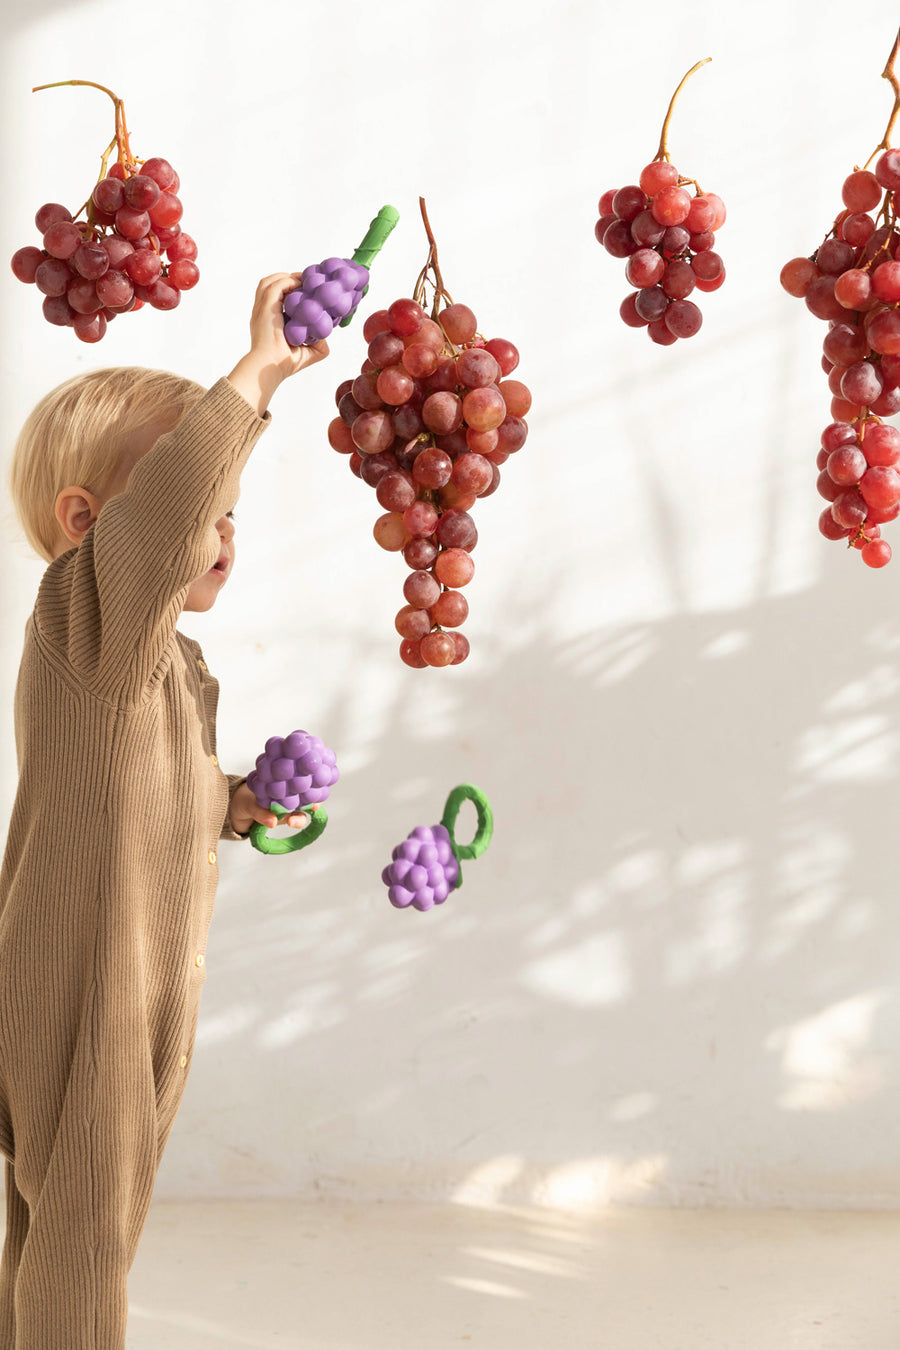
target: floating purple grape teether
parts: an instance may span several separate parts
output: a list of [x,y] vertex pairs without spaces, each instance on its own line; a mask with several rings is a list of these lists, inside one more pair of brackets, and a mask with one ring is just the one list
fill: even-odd
[[[493,824],[492,810],[484,794],[470,784],[463,784],[454,789],[448,797],[441,823],[433,826],[418,826],[392,852],[392,862],[382,871],[382,879],[388,888],[388,898],[395,907],[426,911],[444,902],[451,891],[462,885],[461,860],[477,858],[486,849],[492,836]],[[454,838],[454,826],[460,807],[465,800],[472,801],[477,810],[478,827],[475,839],[468,845],[459,845]]]
[[399,218],[399,213],[392,206],[384,206],[371,223],[368,232],[351,259],[331,257],[318,264],[304,269],[300,286],[286,295],[283,304],[285,339],[292,346],[308,345],[328,337],[336,326],[348,324],[369,285],[369,267]]
[[[266,743],[264,751],[256,760],[256,767],[247,777],[247,784],[262,807],[279,817],[325,802],[339,777],[335,754],[317,737],[298,729],[286,737],[271,737]],[[261,852],[279,854],[305,847],[319,837],[327,823],[327,816],[323,808],[310,813],[312,821],[303,831],[286,839],[269,839],[265,825],[253,824],[250,833],[251,841]]]

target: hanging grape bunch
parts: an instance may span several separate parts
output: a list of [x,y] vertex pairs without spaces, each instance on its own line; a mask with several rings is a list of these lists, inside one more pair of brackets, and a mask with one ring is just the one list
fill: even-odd
[[[483,339],[473,310],[453,300],[444,287],[424,200],[419,198],[430,251],[411,298],[400,298],[367,318],[362,330],[369,349],[358,378],[342,382],[335,395],[339,414],[328,427],[329,442],[336,451],[348,455],[351,471],[373,489],[383,513],[374,524],[374,538],[383,549],[401,552],[410,570],[402,590],[406,602],[395,617],[402,661],[414,668],[460,664],[470,652],[468,640],[459,630],[470,608],[462,590],[475,574],[472,556],[479,534],[470,512],[477,501],[492,494],[500,484],[500,466],[525,443],[531,395],[524,383],[509,378],[520,362],[517,348],[505,338]],[[433,289],[431,316],[425,313],[426,283]]]
[[[722,257],[714,250],[716,232],[727,218],[723,200],[715,193],[704,193],[695,180],[681,176],[669,158],[667,147],[668,127],[677,97],[688,78],[712,58],[705,58],[689,70],[673,94],[663,125],[656,158],[641,171],[638,184],[607,190],[600,199],[595,237],[613,257],[626,259],[625,277],[634,290],[621,304],[619,313],[627,327],[645,327],[651,340],[663,346],[698,333],[702,323],[701,309],[688,297],[693,291],[708,292],[718,290],[726,278]],[[693,196],[685,189],[690,183],[695,189]]]
[[[51,324],[72,327],[77,337],[88,344],[102,340],[109,322],[118,315],[139,309],[145,304],[160,310],[172,310],[180,303],[181,293],[194,287],[199,279],[196,242],[181,229],[182,204],[178,196],[180,179],[167,160],[157,157],[141,161],[132,155],[122,100],[105,87],[90,81],[72,80],[36,87],[42,89],[71,85],[89,85],[109,95],[115,106],[115,135],[101,157],[100,176],[87,201],[73,215],[64,205],[49,202],[38,209],[34,220],[41,237],[41,245],[21,247],[12,257],[12,272],[21,281],[34,284],[43,295],[43,315]],[[107,170],[113,150],[117,156]]]
[[861,169],[855,167],[842,184],[843,207],[824,241],[810,257],[793,258],[781,270],[781,285],[792,296],[804,299],[810,313],[828,324],[821,359],[831,393],[831,422],[822,432],[817,459],[817,491],[829,504],[819,517],[819,531],[828,540],[846,540],[870,567],[879,568],[891,561],[891,545],[881,537],[881,526],[900,515],[900,432],[882,420],[900,411],[900,240],[896,220],[900,197],[900,149],[890,149],[891,133],[900,110],[900,90],[894,70],[900,39],[899,34],[883,74],[895,90],[894,106],[883,139]]

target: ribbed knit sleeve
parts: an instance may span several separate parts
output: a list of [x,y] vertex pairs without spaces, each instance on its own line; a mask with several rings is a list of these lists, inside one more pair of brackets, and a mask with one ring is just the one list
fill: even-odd
[[231,797],[238,786],[246,781],[246,776],[227,774],[228,790],[228,807],[225,819],[220,834],[220,838],[233,841],[247,839],[250,835],[237,833],[232,825],[230,810]]
[[39,638],[57,651],[78,681],[98,697],[123,706],[140,702],[160,677],[189,585],[214,565],[218,548],[210,529],[237,501],[241,471],[270,417],[261,418],[224,377],[213,386],[172,431],[160,437],[131,472],[126,491],[107,502],[80,545],[51,563],[42,583],[34,613]]

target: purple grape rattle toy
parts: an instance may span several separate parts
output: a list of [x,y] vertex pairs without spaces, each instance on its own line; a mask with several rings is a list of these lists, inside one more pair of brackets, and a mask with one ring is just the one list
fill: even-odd
[[365,237],[351,259],[332,257],[304,269],[300,286],[286,295],[283,304],[285,340],[292,346],[308,345],[328,337],[336,326],[347,326],[368,287],[370,266],[399,219],[399,213],[391,206],[383,206],[370,225]]
[[[256,767],[247,777],[247,784],[262,807],[273,812],[280,819],[305,807],[322,803],[329,797],[331,788],[339,779],[334,752],[315,736],[298,729],[285,738],[273,737],[266,742],[265,751],[256,759]],[[250,828],[250,839],[254,847],[266,854],[283,854],[301,849],[314,842],[323,832],[327,824],[327,815],[323,807],[309,812],[310,823],[300,831],[283,839],[269,838],[267,827],[256,822]]]
[[[397,908],[414,908],[420,911],[426,911],[444,902],[451,891],[462,885],[461,860],[478,858],[491,841],[493,829],[493,813],[485,795],[471,784],[462,784],[455,788],[447,798],[441,823],[433,826],[418,826],[392,852],[392,862],[382,871],[382,879],[388,888],[388,899]],[[471,844],[462,846],[455,840],[454,827],[461,805],[466,800],[472,801],[477,811],[477,833]]]

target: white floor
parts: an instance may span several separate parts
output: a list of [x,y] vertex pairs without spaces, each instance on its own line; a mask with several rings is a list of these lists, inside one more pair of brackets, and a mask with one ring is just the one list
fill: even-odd
[[490,1350],[895,1350],[900,1346],[900,1213],[818,1213],[625,1210],[585,1222],[541,1212],[483,1211],[459,1206],[250,1202],[153,1206],[132,1276],[129,1350]]

